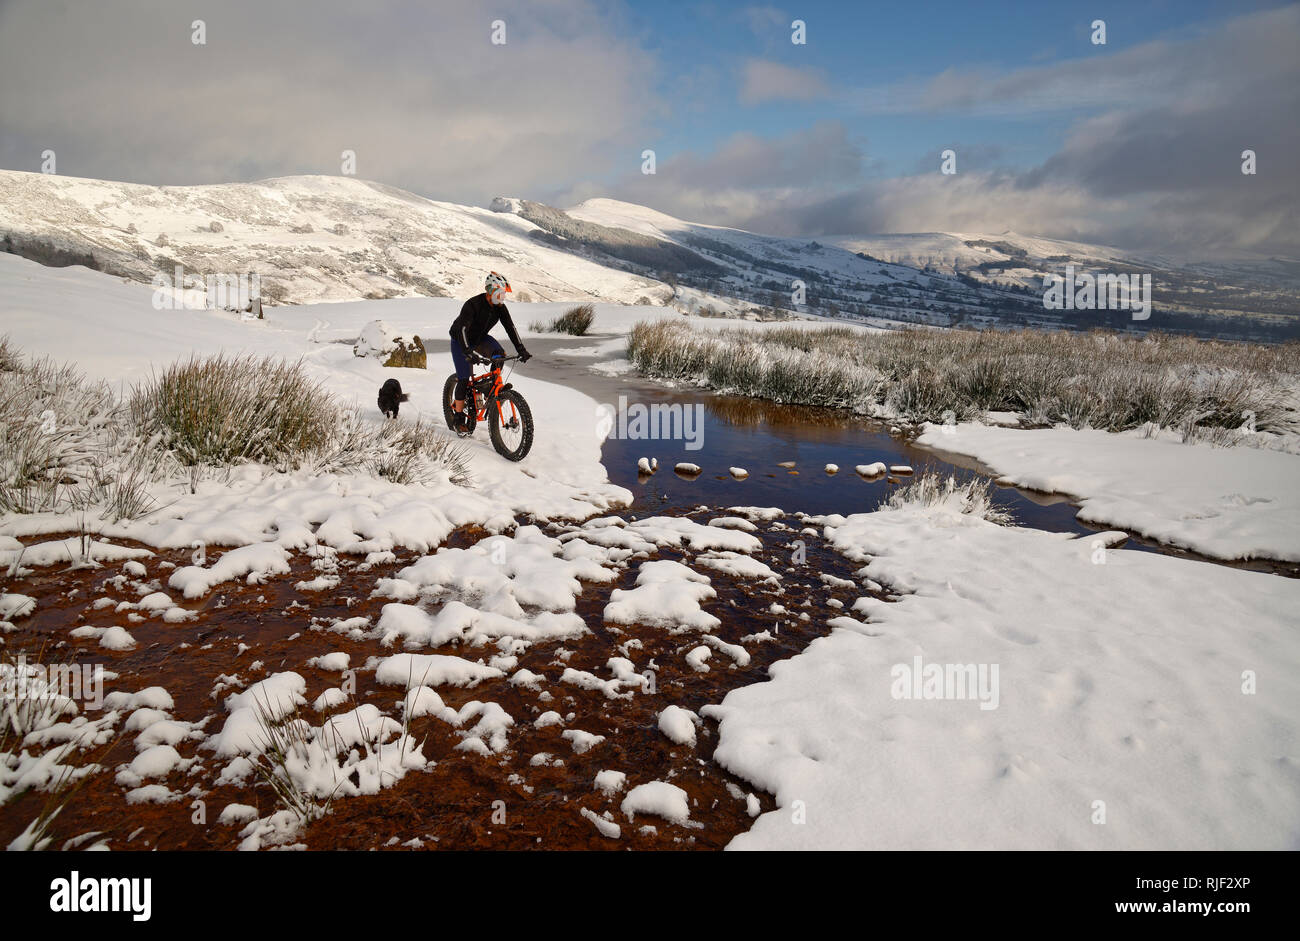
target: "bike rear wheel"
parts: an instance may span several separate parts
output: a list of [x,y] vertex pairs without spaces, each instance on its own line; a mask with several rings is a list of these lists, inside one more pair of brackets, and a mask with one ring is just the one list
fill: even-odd
[[[455,394],[458,377],[452,373],[444,383],[443,398],[443,406],[444,418],[448,428],[454,432],[458,430],[455,423],[455,412],[452,404],[455,400]],[[472,392],[466,402],[465,409],[468,419],[467,430],[472,433],[476,424],[476,420]]]
[[528,454],[533,442],[534,425],[529,405],[517,391],[507,390],[500,394],[495,402],[489,403],[488,411],[489,431],[494,448],[502,457],[512,461],[520,461]]

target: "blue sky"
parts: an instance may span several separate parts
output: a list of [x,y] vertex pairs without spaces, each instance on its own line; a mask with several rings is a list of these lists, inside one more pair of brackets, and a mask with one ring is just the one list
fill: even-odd
[[[591,197],[617,197],[694,221],[786,235],[857,235],[902,231],[1017,232],[1206,256],[1244,251],[1300,256],[1300,5],[1257,0],[1153,0],[1066,2],[741,3],[623,0],[367,0],[105,0],[91,4],[38,0],[0,2],[0,167],[37,171],[44,151],[56,150],[61,174],[167,185],[245,181],[295,174],[338,174],[343,150],[356,153],[357,174],[437,199],[485,206],[496,195],[523,196],[566,207]],[[1258,174],[1243,176],[1239,157],[1246,148],[1258,153]],[[957,174],[939,174],[940,152],[957,151]],[[789,42],[795,18],[806,22],[806,45]],[[644,149],[657,153],[655,175],[640,172]],[[206,23],[206,41],[196,45],[189,29],[197,17]],[[1106,21],[1106,45],[1090,42],[1095,19]],[[505,21],[507,42],[490,42],[491,23]]]
[[[676,106],[657,140],[661,155],[710,149],[732,133],[745,130],[770,137],[793,132],[819,120],[842,120],[869,156],[872,175],[907,174],[929,155],[937,165],[939,150],[966,145],[988,149],[979,164],[1031,167],[1049,157],[1081,110],[1062,99],[1059,111],[1006,117],[944,114],[857,114],[853,89],[887,86],[909,78],[923,80],[953,68],[985,68],[1002,71],[1072,59],[1104,56],[1160,38],[1172,39],[1208,30],[1247,11],[1280,6],[1270,2],[1187,0],[1152,2],[974,2],[970,0],[922,0],[900,3],[801,2],[776,6],[636,0],[627,7],[627,22],[661,60],[663,93],[674,97]],[[739,70],[746,59],[758,57],[796,68],[820,70],[839,94],[824,100],[739,104]],[[797,18],[807,23],[807,45],[792,45],[790,23]],[[1105,46],[1091,44],[1092,21],[1105,20],[1108,40]]]

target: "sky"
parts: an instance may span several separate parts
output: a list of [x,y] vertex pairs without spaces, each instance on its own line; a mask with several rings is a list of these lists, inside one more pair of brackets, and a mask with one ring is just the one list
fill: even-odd
[[[455,3],[402,0],[0,0],[0,168],[37,171],[52,150],[59,174],[167,185],[246,181],[302,173],[341,174],[343,151],[355,152],[355,173],[439,200],[485,206],[496,195],[521,196],[565,207],[598,195],[640,203],[684,219],[782,235],[821,236],[927,231],[1014,232],[1210,258],[1244,251],[1300,257],[1300,4],[1190,0],[979,2],[964,0],[761,4],[623,0],[501,0]],[[941,173],[944,150],[955,152],[955,173]],[[1241,173],[1245,150],[1255,152],[1255,174]],[[1095,42],[1097,19],[1105,23],[1105,44]],[[654,173],[646,173],[646,150],[654,151]]]

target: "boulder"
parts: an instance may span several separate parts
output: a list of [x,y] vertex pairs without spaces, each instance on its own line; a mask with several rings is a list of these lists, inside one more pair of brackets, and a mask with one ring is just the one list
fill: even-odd
[[403,367],[423,369],[427,369],[427,359],[426,352],[420,337],[416,335],[411,342],[407,343],[402,338],[398,338],[396,347],[384,363],[384,367]]
[[398,334],[381,319],[365,324],[353,348],[354,355],[361,357],[372,356],[379,358],[385,367],[427,368],[426,352],[421,339],[418,335],[409,340]]

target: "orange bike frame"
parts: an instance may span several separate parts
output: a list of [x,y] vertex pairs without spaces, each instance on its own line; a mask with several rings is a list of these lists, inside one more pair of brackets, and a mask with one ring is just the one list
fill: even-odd
[[[503,385],[500,365],[491,368],[489,372],[471,376],[470,391],[474,398],[474,404],[476,412],[476,421],[482,422],[487,420],[489,400],[496,402],[499,417],[503,425],[507,422],[502,410],[499,395]],[[482,392],[476,384],[489,375],[493,378],[490,391]]]

